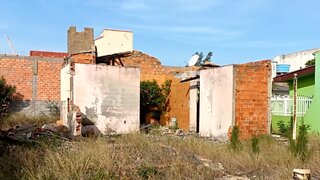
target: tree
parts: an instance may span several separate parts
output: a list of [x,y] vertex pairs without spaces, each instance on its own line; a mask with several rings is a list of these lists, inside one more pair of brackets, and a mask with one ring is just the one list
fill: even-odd
[[211,58],[213,54],[211,51],[210,51],[204,59],[203,60],[204,55],[203,57],[203,52],[197,52],[194,54],[199,56],[197,63],[196,62],[195,66],[201,66],[207,62],[211,62]]
[[5,111],[7,110],[6,105],[7,105],[9,101],[13,99],[13,96],[16,90],[16,87],[7,84],[5,78],[2,76],[1,75],[0,82],[0,116],[7,112]]
[[314,66],[315,64],[315,58],[312,59],[307,61],[305,64],[306,67]]
[[169,80],[165,81],[160,87],[156,80],[151,81],[147,80],[149,81],[142,81],[140,84],[140,110],[141,120],[145,120],[146,113],[153,107],[157,109],[154,113],[158,115],[159,116],[164,112],[166,111],[166,106],[168,99],[168,97],[170,93],[171,81]]

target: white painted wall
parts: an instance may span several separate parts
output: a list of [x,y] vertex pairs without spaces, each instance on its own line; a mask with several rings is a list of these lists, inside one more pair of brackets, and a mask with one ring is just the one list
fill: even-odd
[[70,71],[70,64],[68,64],[61,69],[60,74],[61,79],[60,86],[60,97],[61,105],[60,110],[61,114],[60,116],[64,123],[64,125],[68,126],[67,119],[67,103],[68,97],[69,99],[71,95],[70,84],[70,80],[71,76]]
[[100,37],[95,40],[95,45],[97,48],[97,55],[98,57],[115,54],[118,53],[131,52],[133,49],[133,32],[128,31],[112,30],[104,29],[106,30],[103,30]]
[[189,104],[190,108],[189,115],[190,121],[190,131],[196,131],[197,127],[197,104],[198,94],[198,90],[197,85],[198,87],[198,81],[200,80],[192,80],[194,81],[190,81],[190,87],[189,94],[190,100]]
[[313,49],[302,51],[277,56],[272,60],[275,61],[279,64],[290,64],[290,72],[298,70],[302,68],[305,68],[305,63],[309,60],[314,58],[314,57],[313,53],[320,50],[320,48],[317,48]]
[[81,112],[85,114],[90,121],[94,122],[96,127],[103,133],[106,133],[106,129],[111,129],[118,133],[127,133],[139,130],[140,121],[139,120],[140,82],[140,72],[138,68],[127,68],[112,66],[89,64],[75,64],[74,87],[74,104],[80,108]]
[[200,71],[200,123],[199,132],[201,136],[207,136],[219,138],[223,139],[227,139],[228,131],[229,127],[233,124],[234,120],[233,112],[234,108],[233,103],[234,105],[234,75],[233,70],[234,68],[233,65],[210,69]]

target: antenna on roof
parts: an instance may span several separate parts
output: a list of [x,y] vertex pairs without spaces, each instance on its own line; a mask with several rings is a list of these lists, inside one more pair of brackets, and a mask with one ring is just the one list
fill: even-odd
[[199,55],[198,54],[194,54],[189,60],[188,62],[188,66],[192,66],[196,65],[199,59]]
[[10,39],[9,40],[9,36],[6,36],[6,39],[8,44],[11,51],[12,56],[13,55],[17,55],[17,52],[12,43]]

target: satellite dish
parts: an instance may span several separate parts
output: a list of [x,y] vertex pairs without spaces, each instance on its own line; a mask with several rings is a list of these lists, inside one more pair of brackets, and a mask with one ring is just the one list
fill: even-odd
[[194,55],[190,58],[188,62],[188,66],[193,66],[197,63],[199,59],[199,55],[197,54]]

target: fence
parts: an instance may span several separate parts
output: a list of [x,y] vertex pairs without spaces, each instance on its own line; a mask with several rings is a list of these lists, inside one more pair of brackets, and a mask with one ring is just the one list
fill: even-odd
[[[273,115],[289,116],[293,116],[293,97],[272,97],[271,100],[271,111]],[[296,115],[299,117],[301,117],[305,115],[309,108],[312,102],[312,98],[311,97],[303,96],[299,96],[297,97],[296,106]]]

